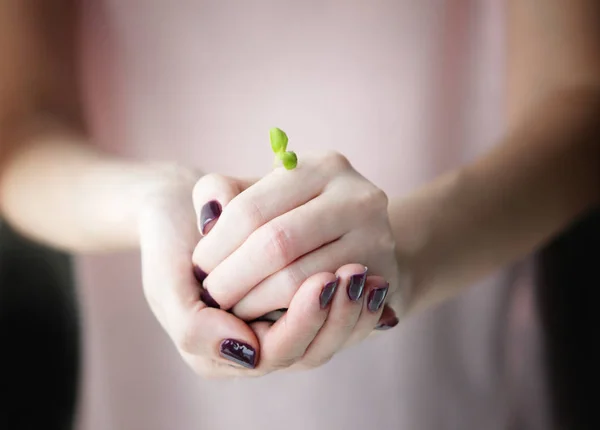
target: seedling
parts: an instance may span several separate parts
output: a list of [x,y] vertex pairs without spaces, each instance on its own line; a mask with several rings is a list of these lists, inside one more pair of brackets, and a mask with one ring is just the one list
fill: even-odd
[[293,170],[297,165],[297,157],[294,151],[287,151],[288,138],[285,132],[278,128],[272,128],[270,131],[270,137],[271,147],[275,155],[274,165],[277,165],[280,161],[287,170]]

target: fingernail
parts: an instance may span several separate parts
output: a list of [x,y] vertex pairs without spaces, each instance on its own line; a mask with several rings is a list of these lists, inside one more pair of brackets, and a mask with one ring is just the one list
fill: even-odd
[[364,288],[366,278],[367,270],[369,270],[365,267],[364,273],[352,275],[348,286],[348,295],[351,301],[357,301],[361,298]]
[[[205,288],[201,288],[200,295],[200,300],[205,303],[208,307],[220,309],[220,305],[213,299],[209,292]],[[194,264],[193,269],[194,276],[201,286],[202,286],[205,279],[207,278],[208,274],[202,270],[199,266],[195,265]]]
[[232,339],[226,339],[221,342],[220,351],[221,356],[244,367],[252,369],[256,367],[256,352],[253,347],[245,343]]
[[321,309],[325,309],[329,304],[333,298],[338,285],[339,277],[338,277],[333,281],[328,283],[324,286],[320,295],[320,305]]
[[194,265],[193,268],[193,272],[196,280],[202,285],[208,274],[201,269],[196,265]]
[[381,331],[390,329],[394,327],[399,323],[399,319],[395,316],[393,318],[386,321],[381,321],[375,326],[375,330],[381,330]]
[[205,204],[202,208],[200,217],[201,233],[203,236],[207,234],[210,226],[211,222],[216,220],[221,215],[222,211],[222,207],[218,201],[213,200]]
[[376,312],[380,309],[383,304],[388,292],[389,284],[384,285],[386,286],[373,289],[369,294],[367,306],[370,312]]
[[213,308],[220,309],[220,306],[214,299],[206,289],[202,288],[200,294],[200,300],[205,303],[208,307]]

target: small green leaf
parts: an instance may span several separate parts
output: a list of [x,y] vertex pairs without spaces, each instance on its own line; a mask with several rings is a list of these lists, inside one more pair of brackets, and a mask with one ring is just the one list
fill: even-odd
[[285,132],[278,128],[272,128],[270,131],[270,136],[271,146],[274,153],[278,153],[286,151],[288,142],[288,138]]
[[287,170],[291,170],[294,169],[297,165],[297,157],[294,151],[287,151],[280,155],[280,159],[282,160],[283,165]]

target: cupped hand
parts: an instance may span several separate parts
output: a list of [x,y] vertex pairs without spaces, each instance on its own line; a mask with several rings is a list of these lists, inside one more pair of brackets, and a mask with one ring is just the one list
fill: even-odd
[[205,377],[220,377],[234,374],[228,360],[221,358],[220,345],[226,340],[245,346],[245,359],[249,366],[257,360],[258,340],[252,329],[243,321],[229,313],[209,308],[199,298],[200,288],[192,272],[191,258],[194,247],[200,237],[191,200],[192,189],[196,179],[184,175],[180,178],[166,181],[148,196],[140,217],[139,232],[142,266],[142,277],[144,292],[151,309],[172,340],[185,361],[199,374]]
[[[371,326],[380,314],[369,311],[364,301],[350,301],[344,292],[353,274],[364,271],[364,267],[356,264],[341,267],[334,272],[318,272],[302,281],[287,307],[288,311],[275,323],[260,321],[249,323],[224,310],[212,308],[200,300],[201,286],[192,269],[192,252],[200,237],[191,199],[192,189],[196,179],[183,178],[166,183],[149,196],[141,217],[139,231],[142,261],[142,272],[144,292],[151,309],[172,340],[186,363],[198,374],[206,378],[258,376],[286,368],[301,369],[315,367],[329,360],[337,350],[336,341],[341,331],[359,323]],[[367,292],[386,287],[385,279],[373,276],[365,278],[363,288]]]
[[[194,190],[194,204],[198,216],[199,228],[204,236],[195,249],[193,261],[202,274],[206,302],[213,306],[228,310],[245,320],[253,320],[276,309],[288,308],[300,286],[314,273],[332,273],[348,262],[358,262],[363,265],[350,274],[353,280],[361,279],[367,266],[369,274],[378,275],[389,284],[389,289],[364,290],[357,281],[345,285],[347,299],[381,311],[380,304],[385,300],[399,313],[399,301],[400,276],[394,250],[394,241],[387,213],[387,198],[385,193],[359,174],[343,156],[336,152],[303,157],[297,168],[291,172],[279,167],[259,181],[241,181],[217,175],[207,175],[198,182]],[[377,319],[367,319],[352,330],[346,344],[355,343],[370,334],[377,323]]]

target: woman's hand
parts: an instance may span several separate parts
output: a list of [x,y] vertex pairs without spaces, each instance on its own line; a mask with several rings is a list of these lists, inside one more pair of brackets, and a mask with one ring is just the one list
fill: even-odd
[[229,361],[220,356],[220,346],[224,341],[228,346],[237,345],[240,352],[239,362],[251,367],[256,363],[258,351],[258,341],[253,331],[245,322],[226,312],[209,308],[199,299],[200,289],[192,271],[191,257],[194,247],[200,236],[196,228],[196,222],[191,197],[196,177],[191,180],[183,178],[165,182],[147,197],[139,220],[139,233],[142,263],[142,276],[144,292],[151,309],[172,340],[185,361],[200,375],[206,377],[222,377],[236,374],[237,370],[229,366]]
[[[261,356],[255,373],[264,374],[276,370],[305,370],[323,365],[345,346],[347,341],[352,334],[362,329],[371,331],[381,316],[388,285],[381,276],[366,276],[364,265],[350,264],[342,267],[335,273],[321,273],[311,276],[302,284],[293,297],[288,309],[274,324],[262,321],[249,323],[258,338],[261,350]],[[357,300],[350,300],[346,292],[352,283],[366,292]],[[365,297],[377,295],[376,303],[370,305]],[[357,278],[356,273],[361,273]]]
[[[383,192],[355,171],[347,160],[338,153],[328,153],[323,155],[303,158],[297,168],[290,172],[280,167],[250,187],[251,182],[239,181],[217,175],[208,175],[200,180],[194,190],[194,203],[199,219],[199,229],[206,235],[196,246],[193,259],[196,266],[208,274],[203,280],[205,289],[211,294],[204,301],[231,311],[248,322],[277,309],[288,307],[301,284],[314,273],[330,273],[348,262],[358,262],[389,283],[389,299],[398,313],[400,277],[394,251],[394,242],[387,214],[387,198]],[[366,309],[375,306],[382,295],[381,290],[364,291],[357,282],[348,282],[344,296],[350,302],[364,301]],[[353,323],[346,343],[355,343],[371,333],[379,318],[369,318],[357,326]],[[364,274],[364,268],[357,268],[352,279],[360,279]]]
[[[197,374],[207,378],[258,376],[285,368],[304,369],[317,366],[329,360],[337,350],[336,342],[340,330],[357,323],[373,326],[381,313],[379,308],[373,313],[362,300],[351,302],[345,293],[339,294],[340,290],[345,290],[354,273],[364,272],[364,267],[356,264],[340,267],[336,273],[322,272],[308,277],[299,285],[285,315],[275,323],[260,321],[249,324],[229,312],[209,307],[200,300],[202,273],[192,271],[191,259],[193,250],[200,237],[191,198],[194,181],[181,176],[158,187],[146,200],[140,221],[140,236],[144,291],[152,311],[172,339],[183,358]],[[381,277],[360,277],[359,286],[365,290],[367,295],[376,290],[382,304],[387,285]]]

